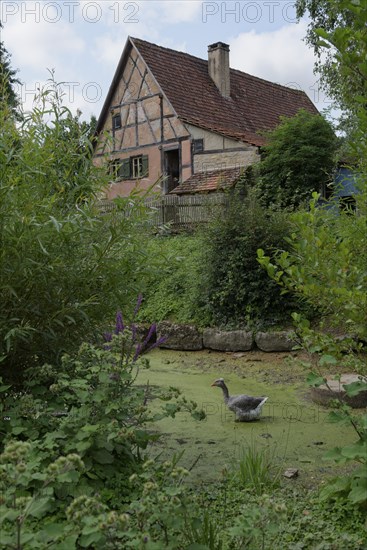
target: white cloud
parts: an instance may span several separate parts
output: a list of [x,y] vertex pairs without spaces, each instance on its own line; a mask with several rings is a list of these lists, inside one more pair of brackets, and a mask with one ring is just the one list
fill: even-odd
[[138,23],[139,2],[135,1],[121,0],[113,0],[109,1],[103,0],[96,1],[86,0],[78,0],[78,8],[76,12],[80,21],[82,21],[90,26],[99,24],[118,25],[120,26],[126,23]]
[[83,39],[75,33],[76,29],[69,24],[61,21],[56,24],[52,24],[42,19],[38,22],[33,22],[23,23],[19,22],[8,24],[4,30],[4,37],[6,41],[6,47],[12,53],[14,64],[18,66],[22,69],[30,69],[37,70],[57,67],[60,62],[62,57],[66,55],[73,56],[78,55],[85,50],[85,43]]
[[111,66],[112,70],[116,68],[125,44],[127,38],[126,34],[119,37],[113,37],[109,34],[105,34],[100,36],[95,40],[95,44],[93,48],[93,55],[98,62],[106,63]]
[[109,1],[103,0],[92,1],[88,0],[79,0],[77,12],[81,20],[90,23],[107,23],[110,27],[117,25],[125,27],[134,27],[139,24],[143,24],[146,28],[150,27],[150,33],[154,33],[157,25],[169,24],[186,23],[192,21],[201,13],[202,5],[202,0],[113,0]]
[[[157,16],[165,23],[175,24],[180,23],[186,23],[195,20],[200,13],[201,15],[202,5],[202,1],[194,0],[177,0],[173,1],[165,1],[157,2]],[[144,9],[145,2],[142,2],[142,9]]]
[[240,34],[230,42],[231,48],[231,66],[243,71],[277,83],[305,91],[319,109],[325,108],[325,96],[318,92],[317,78],[313,73],[315,59],[312,50],[306,46],[303,40],[306,33],[306,24],[302,22],[298,24],[293,24],[285,26],[275,31],[258,33],[252,31]]

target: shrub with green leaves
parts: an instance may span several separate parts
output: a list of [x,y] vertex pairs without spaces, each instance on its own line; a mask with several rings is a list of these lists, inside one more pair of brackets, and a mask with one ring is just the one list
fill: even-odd
[[210,225],[204,235],[202,250],[200,292],[201,304],[206,310],[212,324],[225,325],[229,327],[252,326],[258,323],[265,324],[274,324],[288,321],[295,301],[283,295],[275,283],[268,278],[257,262],[256,252],[260,245],[269,251],[279,248],[287,248],[286,238],[290,231],[287,213],[268,210],[262,207],[254,191],[250,191],[243,200],[237,193],[231,198],[228,210]]
[[79,481],[81,473],[84,469],[84,465],[77,453],[57,458],[46,467],[42,467],[41,456],[36,454],[33,445],[27,442],[17,441],[9,441],[0,457],[1,488],[0,511],[1,537],[0,541],[2,548],[13,548],[17,550],[25,548],[46,548],[51,544],[63,540],[66,546],[73,543],[73,538],[69,536],[67,527],[57,521],[50,520],[45,523],[43,519],[52,517],[56,510],[57,493],[63,491]]
[[146,266],[146,258],[143,254],[143,208],[138,198],[120,199],[112,212],[102,215],[97,206],[99,193],[109,183],[105,169],[93,167],[92,158],[93,146],[82,125],[62,104],[57,92],[57,85],[51,80],[48,91],[41,93],[38,104],[17,128],[5,105],[0,112],[0,170],[1,174],[0,195],[0,354],[4,375],[15,378],[22,376],[23,368],[48,361],[55,362],[64,351],[74,350],[84,341],[118,308],[131,306],[130,299],[139,289],[139,279]]
[[320,115],[311,114],[307,111],[301,110],[293,117],[283,117],[279,125],[267,134],[268,143],[263,149],[263,159],[258,166],[259,178],[258,185],[263,202],[268,206],[275,205],[279,207],[296,208],[309,198],[310,194],[314,191],[321,192],[322,188],[333,180],[333,174],[335,167],[335,156],[337,145],[337,140],[332,126]]
[[309,209],[292,214],[292,233],[288,240],[288,250],[280,250],[274,254],[272,258],[259,248],[258,254],[259,262],[267,269],[268,273],[281,287],[302,299],[306,299],[315,306],[323,317],[327,316],[329,320],[356,335],[361,339],[367,339],[367,333],[365,321],[365,313],[367,306],[367,274],[366,270],[367,256],[366,222],[367,216],[365,195],[357,195],[358,213],[355,217],[347,211],[343,211],[336,215],[334,211],[318,207],[319,195],[315,193],[309,203]]
[[[25,440],[37,440],[39,457],[46,465],[50,458],[50,450],[59,457],[76,452],[85,463],[85,476],[70,490],[70,494],[90,493],[92,489],[100,491],[106,500],[113,498],[115,485],[120,485],[120,499],[124,493],[124,478],[134,472],[141,458],[141,454],[150,441],[158,439],[156,434],[146,431],[145,426],[165,416],[174,416],[178,410],[188,410],[197,419],[204,417],[195,404],[181,398],[179,390],[172,388],[165,392],[154,391],[154,397],[164,402],[162,410],[154,413],[149,410],[148,403],[152,398],[150,386],[144,387],[134,384],[140,367],[148,364],[141,354],[159,345],[160,341],[150,342],[156,328],[153,324],[142,342],[138,342],[136,325],[125,326],[119,312],[114,335],[105,333],[106,342],[102,348],[84,342],[76,355],[63,355],[60,369],[47,365],[32,367],[28,372],[20,395],[10,393],[1,405],[2,415],[8,419],[3,425],[5,439],[14,435]],[[4,386],[1,391],[7,392],[11,389]]]
[[[282,287],[313,304],[321,314],[320,326],[312,328],[309,320],[299,313],[292,314],[299,338],[300,345],[310,358],[304,363],[309,372],[307,383],[316,387],[327,383],[327,376],[336,376],[335,367],[343,365],[345,373],[360,375],[360,381],[345,385],[346,394],[351,397],[367,389],[367,374],[364,345],[367,337],[365,318],[367,289],[365,239],[366,212],[363,203],[356,216],[344,211],[337,215],[317,207],[318,194],[314,194],[309,211],[297,213],[293,216],[294,230],[289,241],[290,247],[288,251],[280,251],[271,258],[265,255],[263,250],[258,250],[258,261],[267,271],[268,275]],[[325,457],[340,463],[351,462],[363,464],[346,479],[338,478],[323,491],[323,495],[328,498],[345,497],[355,504],[362,505],[367,504],[367,479],[366,475],[367,453],[367,417],[357,414],[336,395],[333,410],[330,414],[330,421],[350,425],[355,432],[357,440],[355,445],[336,448]],[[341,339],[336,336],[341,330],[350,337]],[[357,197],[357,202],[361,202],[361,197]]]
[[78,548],[147,548],[154,549],[163,548],[180,549],[185,538],[185,527],[188,515],[193,512],[188,500],[187,490],[181,483],[188,473],[177,464],[178,456],[161,464],[151,460],[143,462],[139,470],[126,478],[125,483],[129,490],[129,499],[119,499],[117,494],[114,508],[107,504],[101,495],[79,492],[71,499],[66,498],[85,472],[85,464],[76,453],[60,457],[46,467],[40,461],[34,444],[13,441],[8,443],[0,456],[1,488],[0,510],[1,544],[17,550],[45,549],[55,544],[58,549],[70,550]]
[[[177,509],[182,526],[185,518],[180,486],[186,472],[178,466],[176,458],[163,464],[145,457],[147,446],[159,438],[153,422],[181,411],[190,413],[194,419],[203,419],[205,415],[196,404],[185,399],[175,387],[164,391],[137,384],[138,369],[148,367],[148,360],[141,354],[159,345],[160,339],[154,341],[155,325],[151,326],[144,338],[139,340],[137,327],[134,322],[127,324],[118,312],[114,334],[106,333],[100,347],[84,343],[76,355],[63,355],[60,370],[50,365],[28,369],[21,393],[6,385],[0,387],[2,427],[1,440],[3,451],[0,460],[1,481],[0,518],[3,538],[9,548],[44,548],[57,539],[60,548],[88,547],[92,544],[102,544],[108,548],[122,541],[126,548],[139,548],[143,538],[164,541],[176,533],[177,528],[172,510]],[[161,402],[161,407],[150,408],[151,399]],[[126,527],[131,516],[131,528]]]

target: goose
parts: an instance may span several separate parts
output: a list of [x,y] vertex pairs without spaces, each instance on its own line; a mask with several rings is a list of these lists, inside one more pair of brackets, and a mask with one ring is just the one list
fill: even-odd
[[244,394],[235,396],[230,396],[226,385],[223,378],[219,378],[212,383],[211,386],[216,386],[222,388],[225,403],[230,410],[236,414],[236,421],[247,422],[255,420],[259,418],[261,414],[261,409],[269,397],[252,397]]

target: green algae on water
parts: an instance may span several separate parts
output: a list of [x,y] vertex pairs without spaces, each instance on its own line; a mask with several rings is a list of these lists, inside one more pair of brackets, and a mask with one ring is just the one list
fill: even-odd
[[[222,470],[228,470],[237,463],[245,447],[254,443],[260,447],[269,446],[275,461],[283,468],[297,468],[304,479],[319,476],[332,470],[335,466],[322,460],[323,454],[340,443],[353,442],[355,438],[352,429],[328,422],[328,410],[311,401],[302,368],[288,362],[288,354],[266,354],[255,352],[232,354],[203,351],[199,352],[177,352],[169,350],[156,350],[149,355],[150,369],[139,374],[139,383],[143,384],[149,381],[150,386],[177,387],[187,399],[193,400],[207,413],[204,421],[193,420],[187,413],[178,413],[175,418],[165,418],[155,424],[161,435],[159,442],[151,449],[152,454],[166,458],[184,451],[180,465],[192,469],[192,479],[207,482],[217,479]],[[211,383],[218,377],[224,377],[231,395],[245,393],[249,395],[270,397],[264,406],[260,420],[253,422],[235,422],[233,413],[226,408],[220,388],[211,387]],[[155,408],[160,405],[153,400],[150,405]]]

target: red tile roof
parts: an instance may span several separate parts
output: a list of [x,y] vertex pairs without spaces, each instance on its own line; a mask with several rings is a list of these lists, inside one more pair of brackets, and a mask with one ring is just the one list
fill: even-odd
[[199,172],[193,175],[185,181],[181,183],[174,189],[169,194],[183,194],[212,192],[227,188],[232,186],[243,172],[243,168],[237,168],[233,168],[211,171]]
[[234,69],[230,69],[231,98],[223,98],[208,73],[208,62],[197,57],[153,44],[137,38],[130,38],[131,42],[138,50],[181,120],[224,135],[259,146],[265,143],[264,137],[257,134],[275,127],[279,122],[279,116],[293,116],[302,108],[316,114],[319,112],[304,92],[276,84]]

